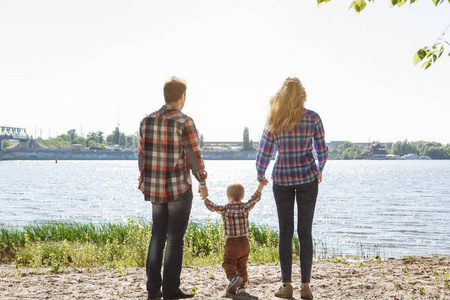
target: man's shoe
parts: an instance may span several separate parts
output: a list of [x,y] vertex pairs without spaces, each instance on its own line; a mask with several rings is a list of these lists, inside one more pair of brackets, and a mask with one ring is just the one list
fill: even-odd
[[291,284],[287,284],[280,287],[279,289],[275,294],[276,297],[283,298],[291,298],[293,295],[293,288]]
[[238,275],[237,275],[231,279],[228,286],[226,290],[226,294],[235,294],[236,290],[243,282],[243,278]]
[[300,291],[301,293],[301,299],[313,299],[313,296],[311,291],[310,288],[305,286],[306,287],[302,287]]
[[163,295],[161,291],[160,291],[155,295],[151,295],[149,294],[148,296],[148,300],[158,300],[163,297]]
[[164,295],[164,299],[180,299],[193,298],[194,296],[194,294],[190,292],[191,291],[186,292],[180,289],[178,289],[174,294],[167,296]]

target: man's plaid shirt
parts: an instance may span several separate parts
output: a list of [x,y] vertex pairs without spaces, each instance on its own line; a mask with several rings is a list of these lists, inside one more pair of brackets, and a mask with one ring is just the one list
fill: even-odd
[[[316,112],[306,109],[301,119],[302,125],[297,125],[291,130],[283,130],[272,132],[265,129],[260,142],[256,160],[256,167],[259,179],[263,179],[266,170],[276,149],[278,154],[272,173],[273,182],[279,185],[290,186],[307,183],[316,179],[323,170],[328,157],[328,148],[325,141],[325,135],[323,125],[320,117]],[[313,145],[316,151],[319,167],[316,166],[313,150]]]
[[155,203],[164,203],[175,199],[188,190],[191,184],[190,169],[199,182],[202,183],[206,180],[207,175],[204,169],[204,164],[199,147],[199,141],[197,131],[193,120],[188,116],[184,114],[174,105],[167,104],[158,110],[147,116],[141,121],[140,126],[139,169],[140,167],[139,189],[145,194],[145,200]]
[[249,200],[250,201],[244,203],[242,202],[229,203],[225,205],[218,205],[214,204],[211,200],[207,199],[205,201],[205,205],[210,211],[217,212],[221,215],[223,220],[224,226],[225,235],[227,238],[232,237],[236,237],[247,236],[249,229],[248,213],[255,205],[261,198],[261,193],[257,191],[253,195]]

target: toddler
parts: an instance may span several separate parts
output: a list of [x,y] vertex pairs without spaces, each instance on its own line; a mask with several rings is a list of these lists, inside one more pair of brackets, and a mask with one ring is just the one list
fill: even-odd
[[249,230],[248,213],[260,199],[263,187],[267,185],[267,181],[261,181],[256,191],[250,199],[246,202],[242,202],[244,195],[244,188],[241,184],[237,183],[229,185],[227,189],[228,204],[224,205],[217,205],[207,198],[207,194],[201,191],[201,195],[207,208],[211,211],[218,212],[222,217],[226,240],[222,267],[224,268],[227,277],[230,281],[225,294],[238,294],[245,293],[245,285],[248,281],[247,268],[247,262],[250,251],[250,247],[247,235]]

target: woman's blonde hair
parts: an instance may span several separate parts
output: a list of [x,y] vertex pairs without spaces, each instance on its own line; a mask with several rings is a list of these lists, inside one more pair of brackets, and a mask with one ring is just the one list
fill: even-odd
[[304,105],[306,101],[306,94],[305,89],[300,81],[297,77],[287,77],[276,94],[271,97],[270,102],[270,108],[267,119],[267,130],[274,132],[284,129],[289,130],[293,129],[295,125],[301,124],[301,118],[305,109]]

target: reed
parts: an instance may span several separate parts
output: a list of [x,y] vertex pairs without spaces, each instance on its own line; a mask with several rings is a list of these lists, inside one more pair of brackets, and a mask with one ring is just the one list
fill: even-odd
[[[35,223],[19,229],[0,223],[0,262],[5,263],[13,262],[18,265],[29,266],[34,268],[49,267],[56,272],[71,267],[85,267],[104,266],[113,268],[131,266],[141,267],[145,265],[148,246],[151,235],[151,223],[140,216],[128,218],[126,222],[85,223],[75,222],[55,222]],[[223,255],[225,240],[222,222],[208,220],[203,224],[191,222],[188,227],[185,237],[184,250],[184,265],[210,265],[221,263]],[[278,262],[278,232],[266,226],[261,226],[251,223],[248,235],[251,247],[250,262]],[[323,258],[328,256],[326,244],[315,241],[315,257]],[[298,238],[294,235],[294,260],[298,260]]]

